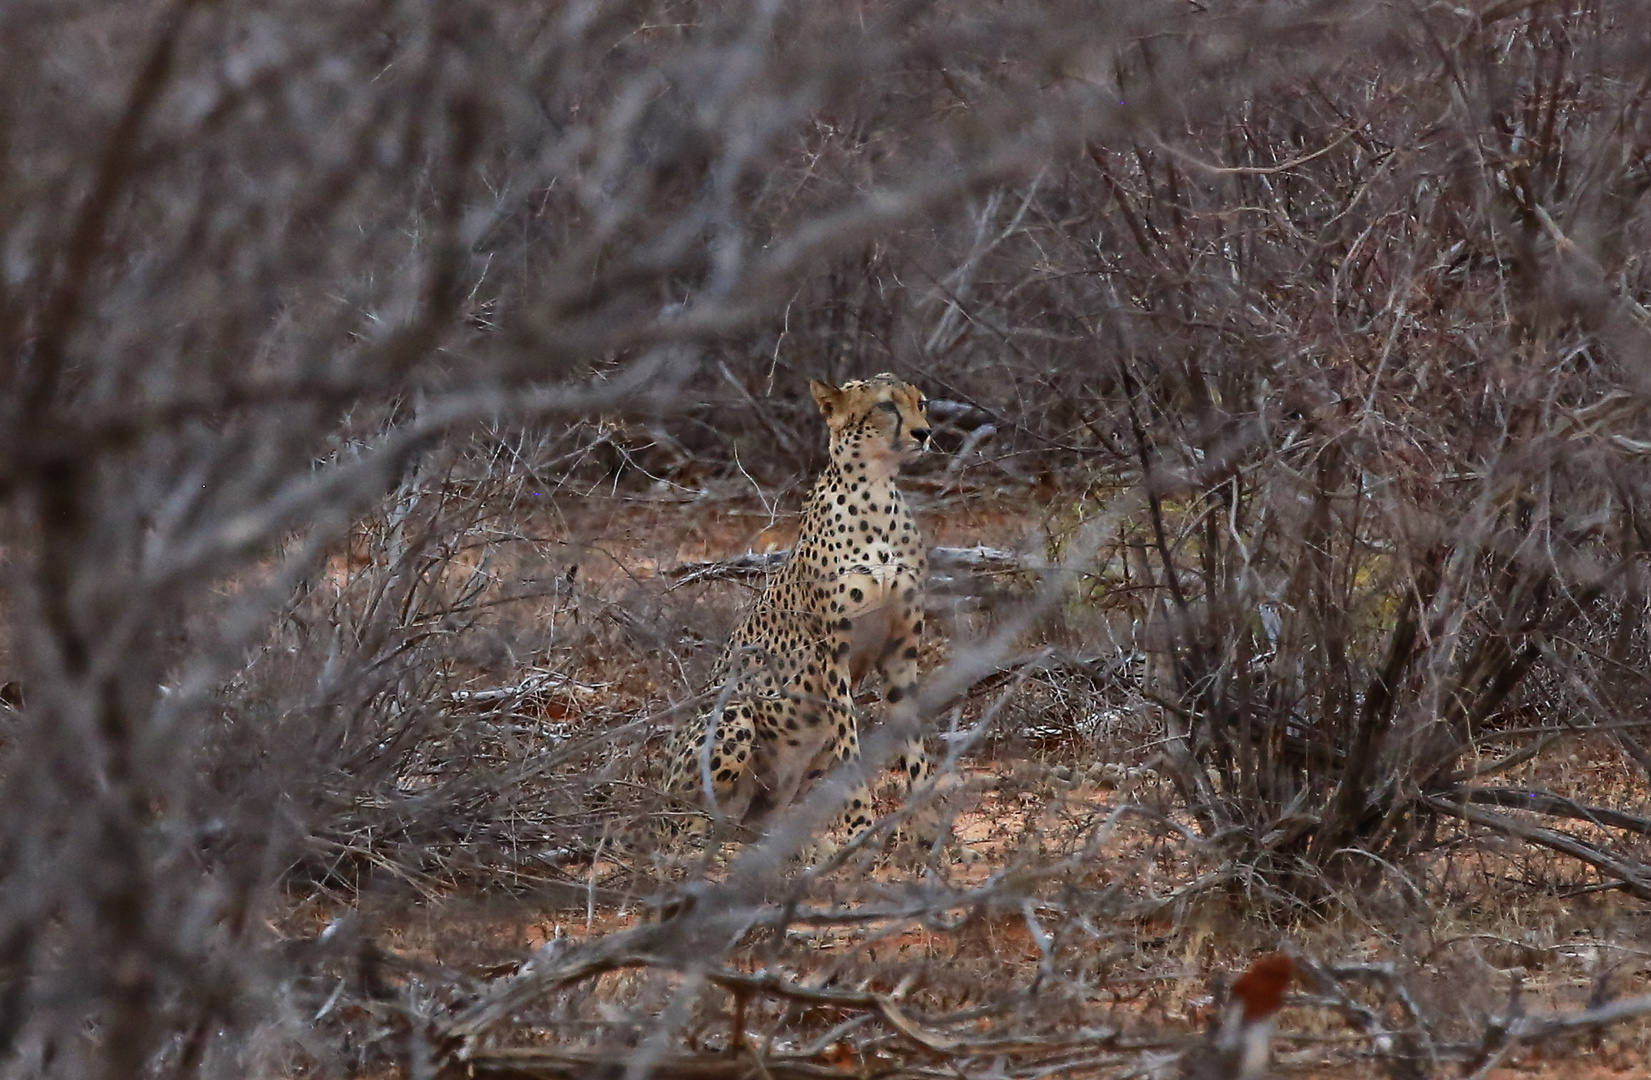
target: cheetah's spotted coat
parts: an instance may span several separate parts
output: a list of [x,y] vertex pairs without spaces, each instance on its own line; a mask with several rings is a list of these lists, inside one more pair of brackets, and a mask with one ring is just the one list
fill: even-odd
[[[713,799],[716,818],[753,828],[792,803],[807,784],[860,753],[852,690],[866,672],[877,669],[890,719],[915,732],[917,659],[923,626],[922,590],[927,571],[926,550],[911,512],[894,482],[901,462],[922,452],[930,434],[925,399],[917,389],[887,373],[838,387],[815,381],[810,388],[830,428],[830,464],[812,489],[793,554],[734,633],[714,672],[719,705],[712,716],[693,720],[677,731],[668,756],[667,791],[679,800],[703,809]],[[871,797],[862,785],[850,794],[841,820],[852,838],[871,825]],[[927,778],[930,769],[919,738],[911,738],[897,762],[910,787]],[[707,821],[700,816],[691,828],[703,831]]]

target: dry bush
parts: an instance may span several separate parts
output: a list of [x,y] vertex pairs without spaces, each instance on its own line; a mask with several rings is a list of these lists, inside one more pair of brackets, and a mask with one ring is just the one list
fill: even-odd
[[[1220,886],[1297,911],[1412,853],[1449,814],[1581,857],[1640,896],[1636,819],[1548,794],[1473,786],[1490,754],[1518,769],[1573,727],[1601,729],[1637,757],[1644,645],[1641,537],[1645,16],[1626,0],[1430,9],[1356,3],[1108,4],[285,3],[256,8],[176,0],[117,6],[8,4],[0,19],[0,491],[5,712],[0,869],[0,1059],[7,1074],[125,1076],[511,1068],[500,1040],[563,1054],[534,1068],[701,1067],[724,1007],[790,1046],[770,1071],[1002,1061],[1012,1070],[1133,1068],[1170,1044],[1158,1022],[1188,996],[1154,929]],[[1069,770],[970,778],[950,799],[991,813],[987,866],[954,866],[938,851],[904,877],[853,860],[799,872],[789,859],[833,798],[829,784],[764,841],[670,883],[653,922],[604,931],[636,913],[647,872],[602,861],[613,824],[647,805],[635,760],[693,697],[743,585],[678,590],[641,578],[579,501],[596,489],[685,500],[795,482],[821,455],[802,382],[887,368],[925,383],[965,460],[919,478],[936,503],[1008,482],[1043,508],[1014,606],[970,616],[925,695],[953,761],[1010,718],[1058,715],[1063,754],[1150,739],[1165,716],[1164,788],[1126,808],[1097,803]],[[383,945],[384,928],[339,912],[489,890],[582,909],[582,942],[559,938],[507,970]],[[1470,1057],[1475,1027],[1396,1007],[1379,1022],[1337,987],[1331,973],[1316,991],[1373,1037],[1395,1024],[1421,1057]],[[1603,830],[1567,838],[1504,812],[1512,804]],[[1040,632],[1066,651],[1023,653]]]
[[[1463,12],[1418,19],[1407,27],[1410,64],[1352,61],[1331,81],[1278,85],[1236,122],[1188,127],[1125,152],[1095,152],[1093,163],[1112,200],[1082,231],[1113,241],[1082,253],[1100,284],[1094,332],[1111,346],[1081,391],[1114,405],[1108,440],[1134,457],[1150,506],[1127,545],[1163,629],[1172,776],[1206,831],[1246,830],[1251,861],[1306,900],[1381,877],[1440,812],[1556,846],[1645,895],[1636,842],[1644,821],[1524,790],[1485,788],[1483,780],[1522,763],[1549,743],[1606,723],[1643,759],[1625,686],[1643,666],[1643,452],[1640,360],[1651,324],[1643,314],[1647,131],[1638,89],[1646,78],[1643,12],[1611,4],[1573,12],[1536,5],[1489,19]],[[1507,805],[1626,830],[1603,849],[1471,805]]]

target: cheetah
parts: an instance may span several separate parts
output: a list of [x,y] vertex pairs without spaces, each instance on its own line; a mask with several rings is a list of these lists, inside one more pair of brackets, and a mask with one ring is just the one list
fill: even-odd
[[[711,691],[719,696],[709,716],[694,718],[676,731],[667,756],[666,791],[677,801],[701,808],[720,820],[753,830],[794,802],[806,785],[860,754],[852,690],[873,667],[880,677],[888,719],[907,731],[916,732],[916,685],[927,556],[916,522],[895,482],[901,464],[924,452],[931,434],[922,392],[889,373],[837,387],[814,380],[809,388],[830,429],[830,464],[812,488],[794,550],[735,632],[715,668]],[[928,778],[931,770],[919,736],[910,737],[896,761],[908,791]],[[849,795],[840,820],[851,840],[871,827],[871,796],[862,784]],[[686,828],[702,833],[709,824],[703,811]],[[929,818],[919,815],[919,829],[931,829]]]

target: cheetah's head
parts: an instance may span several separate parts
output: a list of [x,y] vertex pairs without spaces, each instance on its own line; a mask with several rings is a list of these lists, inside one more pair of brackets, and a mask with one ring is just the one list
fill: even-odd
[[892,468],[922,452],[928,443],[930,427],[926,412],[927,401],[921,391],[892,374],[882,373],[869,379],[849,382],[838,388],[818,380],[810,383],[811,392],[827,422],[831,436],[831,452],[834,459],[846,458],[856,453],[869,464],[884,464]]

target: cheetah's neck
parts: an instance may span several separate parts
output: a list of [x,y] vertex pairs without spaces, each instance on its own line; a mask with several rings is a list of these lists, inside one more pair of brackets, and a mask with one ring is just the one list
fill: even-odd
[[895,473],[841,466],[834,461],[816,482],[803,517],[799,542],[791,562],[795,573],[804,578],[847,562],[864,562],[868,548],[910,561],[920,558],[921,547],[911,511],[895,480]]

